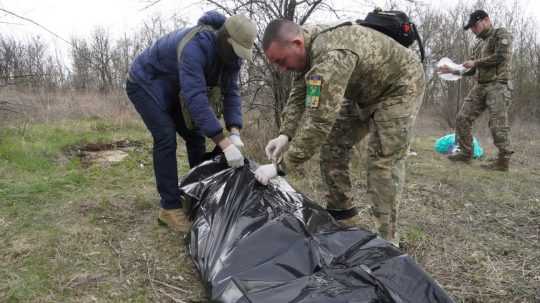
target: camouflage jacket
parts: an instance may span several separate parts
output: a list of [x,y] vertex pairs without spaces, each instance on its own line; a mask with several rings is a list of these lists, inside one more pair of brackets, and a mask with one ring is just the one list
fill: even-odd
[[419,73],[423,79],[423,69],[417,54],[380,32],[358,25],[345,25],[332,28],[328,26],[313,26],[304,28],[304,39],[309,60],[305,72],[296,74],[286,107],[284,111],[280,133],[294,139],[285,159],[285,167],[289,170],[309,159],[326,138],[335,120],[344,97],[357,102],[361,108],[381,102],[386,97],[408,93],[412,79],[418,79]]
[[490,28],[478,36],[478,39],[473,49],[473,53],[470,59],[476,61],[476,66],[464,75],[475,75],[479,83],[488,83],[496,81],[506,81],[511,80],[512,48],[512,34],[503,28]]

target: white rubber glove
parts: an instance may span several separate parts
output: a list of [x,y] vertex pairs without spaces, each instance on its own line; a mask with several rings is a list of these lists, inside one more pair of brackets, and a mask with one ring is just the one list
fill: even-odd
[[234,144],[237,148],[243,148],[244,146],[244,144],[242,140],[241,139],[240,135],[235,133],[231,133],[233,134],[230,134],[229,139],[233,145]]
[[224,153],[228,164],[230,167],[235,168],[242,167],[244,164],[244,158],[241,152],[235,144],[231,144],[223,150]]
[[288,148],[289,143],[289,139],[288,136],[284,135],[279,135],[278,137],[273,139],[269,141],[265,149],[266,154],[268,159],[269,160],[273,161],[275,163],[279,163],[283,155]]
[[262,165],[258,167],[254,173],[256,178],[261,184],[266,185],[268,184],[270,180],[278,175],[277,169],[275,165],[273,164],[268,164],[266,165]]

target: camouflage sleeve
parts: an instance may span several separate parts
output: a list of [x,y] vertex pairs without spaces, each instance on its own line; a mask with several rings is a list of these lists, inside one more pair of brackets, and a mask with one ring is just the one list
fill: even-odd
[[306,83],[305,85],[304,74],[297,74],[293,81],[292,86],[287,102],[285,109],[282,115],[282,124],[280,130],[280,134],[286,135],[291,139],[293,138],[304,113],[305,109]]
[[510,60],[512,53],[512,35],[506,30],[502,28],[497,29],[495,35],[496,43],[494,51],[491,55],[486,57],[477,59],[476,62],[476,66],[481,67],[487,67],[496,66],[506,61]]
[[284,167],[288,172],[295,171],[298,166],[311,158],[326,138],[334,123],[346,90],[348,82],[352,73],[356,66],[358,58],[356,54],[346,50],[334,50],[316,58],[312,64],[312,68],[307,72],[305,78],[306,84],[305,103],[306,113],[305,122],[299,130],[284,158]]
[[[461,72],[458,72],[458,75],[467,76],[474,76],[476,72],[476,67],[473,67],[469,69]],[[472,55],[471,54],[468,58],[468,60],[473,61],[475,60],[479,51],[479,48],[480,46],[478,42],[474,47]]]
[[460,74],[459,72],[458,75],[469,76],[474,76],[474,75],[476,71],[476,67],[474,67],[470,68],[471,69],[465,71]]
[[[476,66],[475,66],[471,68],[462,72],[461,75],[466,76],[474,76],[476,72]],[[470,57],[469,55],[469,60],[474,60],[475,56],[474,52]]]

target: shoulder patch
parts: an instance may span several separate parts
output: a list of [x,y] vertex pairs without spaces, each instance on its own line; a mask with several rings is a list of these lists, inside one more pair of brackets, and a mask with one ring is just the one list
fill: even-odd
[[322,81],[323,81],[322,76],[318,75],[310,75],[308,78],[306,88],[307,89],[306,94],[305,106],[308,108],[318,108],[320,104],[320,100]]
[[506,45],[510,44],[509,43],[509,40],[507,39],[502,39],[501,42],[501,44]]

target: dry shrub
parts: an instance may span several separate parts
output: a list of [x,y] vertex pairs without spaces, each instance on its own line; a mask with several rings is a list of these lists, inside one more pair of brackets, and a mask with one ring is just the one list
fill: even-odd
[[246,155],[252,159],[262,164],[264,163],[268,163],[264,150],[267,143],[278,135],[278,131],[271,117],[267,116],[260,112],[256,111],[249,111],[244,114],[244,125],[242,131],[242,137],[246,147],[245,148]]
[[102,94],[97,92],[83,92],[68,90],[53,92],[48,92],[44,90],[31,92],[24,92],[13,89],[4,89],[2,92],[2,100],[10,104],[10,111],[1,111],[0,114],[1,121],[5,124],[17,123],[23,121],[33,123],[44,123],[67,119],[101,118],[119,120],[132,118],[135,112],[127,97],[123,91],[114,91],[106,94]]

